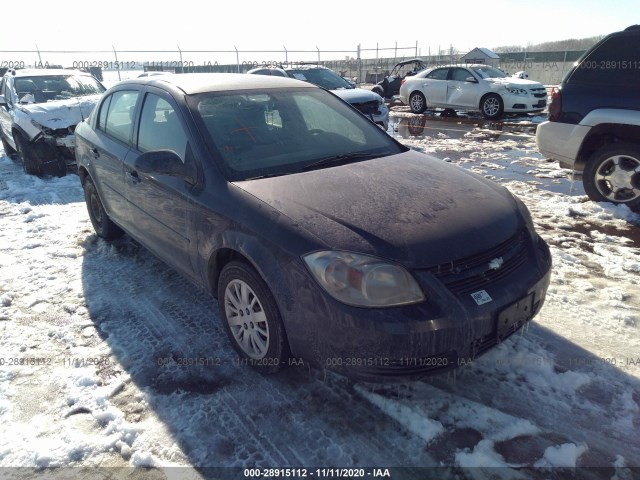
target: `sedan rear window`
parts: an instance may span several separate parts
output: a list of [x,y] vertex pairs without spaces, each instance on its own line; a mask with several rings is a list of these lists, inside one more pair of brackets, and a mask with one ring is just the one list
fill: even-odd
[[361,159],[394,154],[404,151],[395,142],[365,117],[328,92],[317,89],[271,89],[262,91],[222,93],[216,92],[195,95],[189,99],[192,109],[198,113],[212,149],[216,151],[229,180],[242,180],[259,176],[270,176],[301,172],[308,166],[328,157],[348,155],[353,158]]

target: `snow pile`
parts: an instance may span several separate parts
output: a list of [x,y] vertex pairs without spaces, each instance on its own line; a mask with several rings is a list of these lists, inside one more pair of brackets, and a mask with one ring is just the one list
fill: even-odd
[[567,468],[572,467],[576,467],[578,459],[589,448],[584,444],[576,445],[572,443],[569,443],[558,446],[549,447],[545,450],[543,458],[534,465],[537,467],[563,467]]
[[408,430],[424,440],[427,444],[440,434],[444,429],[440,422],[432,420],[422,413],[415,411],[411,408],[372,392],[368,391],[362,387],[356,386],[356,390],[365,398],[384,412],[398,422]]

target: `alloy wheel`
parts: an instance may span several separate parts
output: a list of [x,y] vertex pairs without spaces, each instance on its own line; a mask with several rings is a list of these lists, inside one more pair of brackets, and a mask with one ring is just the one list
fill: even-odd
[[235,278],[227,285],[224,295],[224,306],[227,320],[233,337],[244,353],[251,358],[256,359],[264,358],[269,348],[269,328],[266,315],[260,300],[252,288],[245,282]]

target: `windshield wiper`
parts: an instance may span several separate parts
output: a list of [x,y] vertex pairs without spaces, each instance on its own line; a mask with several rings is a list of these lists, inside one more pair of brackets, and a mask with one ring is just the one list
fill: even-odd
[[270,173],[256,176],[243,179],[242,181],[247,181],[251,180],[269,178],[273,177],[282,176],[290,174],[290,172],[286,172],[288,173]]
[[306,166],[301,170],[306,171],[311,170],[330,165],[335,166],[348,163],[355,161],[375,158],[385,155],[378,153],[366,153],[361,152],[357,153],[352,153],[335,155],[324,157]]

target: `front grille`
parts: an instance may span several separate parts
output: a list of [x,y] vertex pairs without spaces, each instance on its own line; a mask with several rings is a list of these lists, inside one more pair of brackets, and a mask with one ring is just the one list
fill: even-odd
[[361,112],[366,115],[380,115],[379,106],[379,102],[376,100],[366,102],[358,103],[354,103],[351,105]]
[[532,87],[531,92],[535,98],[542,98],[547,97],[547,93],[545,88],[533,88]]
[[[507,278],[526,262],[528,257],[527,244],[527,231],[524,229],[519,232],[504,242],[479,254],[429,268],[428,271],[441,280],[446,287],[455,294],[460,295],[473,293],[491,284]],[[503,262],[498,268],[493,268],[489,264],[492,260],[502,258]]]

